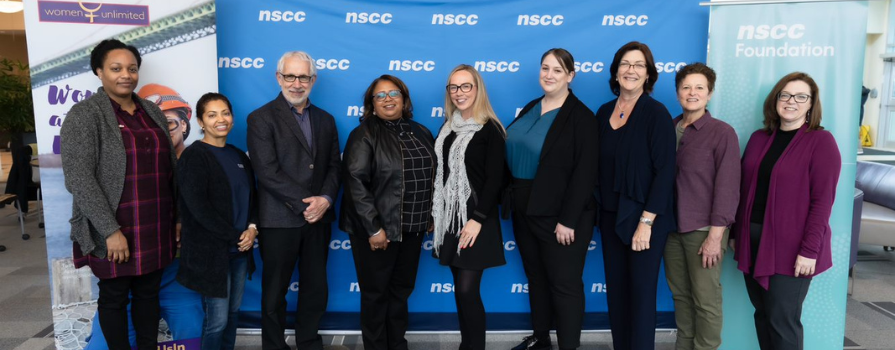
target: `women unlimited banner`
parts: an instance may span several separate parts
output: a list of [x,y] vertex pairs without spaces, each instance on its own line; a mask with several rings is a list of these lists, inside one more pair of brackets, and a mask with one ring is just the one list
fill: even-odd
[[[65,188],[61,166],[59,132],[71,107],[96,92],[102,84],[90,69],[89,59],[92,48],[103,39],[115,38],[138,48],[143,59],[137,92],[140,96],[160,103],[180,98],[184,103],[163,105],[175,145],[187,145],[200,138],[193,105],[204,92],[217,91],[215,5],[211,0],[159,1],[121,0],[89,2],[71,0],[25,1],[25,13],[42,189],[46,216],[46,238],[51,280],[52,301],[57,349],[107,349],[102,335],[89,336],[100,328],[93,322],[98,294],[97,281],[89,268],[75,269],[72,262],[72,244],[69,238],[72,196]],[[186,349],[198,348],[202,317],[188,314],[199,301],[199,295],[173,283],[176,267],[167,269],[163,283],[169,286],[161,290],[163,314],[167,322],[162,324],[160,338],[172,341],[159,348]]]
[[[726,5],[722,2],[714,3],[711,12],[709,64],[718,71],[715,94],[709,107],[714,116],[724,120],[734,127],[743,148],[753,131],[762,127],[762,103],[774,84],[783,76],[794,71],[806,72],[814,78],[819,86],[824,115],[822,125],[834,135],[839,146],[843,163],[831,219],[833,268],[813,279],[802,313],[802,320],[805,330],[805,349],[842,349],[846,314],[846,293],[851,234],[852,203],[854,192],[858,127],[859,101],[863,71],[867,5],[862,2],[821,2]],[[746,293],[742,273],[736,270],[736,263],[729,258],[724,265],[724,349],[758,349],[752,316],[753,309]]]

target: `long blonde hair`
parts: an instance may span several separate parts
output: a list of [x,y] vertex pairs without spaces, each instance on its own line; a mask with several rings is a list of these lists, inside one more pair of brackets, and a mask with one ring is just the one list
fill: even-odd
[[[472,66],[465,64],[461,64],[453,69],[449,74],[446,86],[450,84],[450,80],[453,75],[460,71],[467,71],[472,75],[474,83],[477,89],[475,98],[472,108],[472,116],[476,123],[482,125],[486,124],[489,119],[494,121],[504,135],[506,134],[505,128],[497,116],[492,107],[488,97],[483,79],[478,71]],[[457,109],[451,99],[450,92],[446,87],[445,92],[445,110],[446,122],[449,122],[449,119]]]

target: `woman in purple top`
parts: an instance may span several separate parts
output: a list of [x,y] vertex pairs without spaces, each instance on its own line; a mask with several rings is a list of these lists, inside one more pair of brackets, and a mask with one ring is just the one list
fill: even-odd
[[164,114],[155,103],[138,97],[134,92],[138,82],[141,58],[138,50],[117,40],[104,40],[92,50],[90,61],[92,71],[102,81],[102,88],[89,98],[72,107],[60,132],[63,168],[66,188],[72,193],[71,237],[73,241],[74,265],[79,268],[87,265],[99,279],[99,295],[97,306],[101,327],[110,349],[131,350],[128,339],[127,306],[129,302],[139,350],[156,349],[159,314],[159,291],[163,268],[171,263],[175,254],[174,186],[173,181],[175,157]]
[[831,268],[831,232],[829,220],[841,167],[841,157],[834,137],[820,126],[822,116],[818,85],[808,74],[795,72],[783,77],[774,87],[764,102],[764,128],[753,133],[743,154],[741,194],[731,241],[739,269],[744,272],[748,294],[756,311],[754,316],[760,349],[803,349],[803,329],[800,321],[802,304],[806,296],[812,277]]
[[706,107],[713,94],[716,75],[713,69],[701,63],[693,63],[680,70],[675,79],[678,100],[684,113],[674,119],[677,140],[677,152],[675,172],[676,213],[678,220],[678,230],[669,234],[664,253],[666,276],[674,300],[677,331],[676,349],[717,349],[721,343],[722,315],[721,262],[727,246],[728,227],[733,223],[739,197],[740,155],[738,140],[734,129],[724,122],[713,117]]

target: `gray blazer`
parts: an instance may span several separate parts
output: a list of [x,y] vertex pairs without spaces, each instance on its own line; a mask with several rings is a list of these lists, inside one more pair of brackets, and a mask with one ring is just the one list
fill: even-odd
[[[124,185],[126,169],[126,155],[118,122],[108,95],[100,88],[95,94],[73,106],[66,116],[61,131],[61,155],[66,189],[73,195],[70,238],[79,244],[84,255],[91,254],[102,259],[107,256],[106,239],[120,228],[116,215]],[[134,94],[134,98],[162,130],[168,130],[166,118],[157,105]],[[176,168],[175,152],[171,152],[171,169]],[[171,141],[168,135],[169,146]]]
[[[266,228],[289,228],[302,227],[307,223],[302,212],[309,206],[301,201],[308,197],[326,195],[335,200],[339,187],[340,165],[339,138],[334,119],[329,113],[313,105],[308,105],[312,131],[313,147],[309,147],[308,142],[304,136],[287,100],[280,93],[278,97],[252,112],[247,118],[247,145],[258,182],[259,226]],[[321,223],[329,223],[335,220],[334,208],[336,203],[331,203],[330,207],[321,219]]]

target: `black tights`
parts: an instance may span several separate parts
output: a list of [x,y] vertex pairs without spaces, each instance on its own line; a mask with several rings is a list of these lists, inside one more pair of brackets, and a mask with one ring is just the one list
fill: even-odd
[[485,316],[485,311],[480,292],[480,286],[483,274],[483,270],[470,270],[458,268],[451,266],[451,271],[453,276],[455,289],[454,294],[457,307],[461,337],[460,350],[485,350],[485,333],[486,329]]

